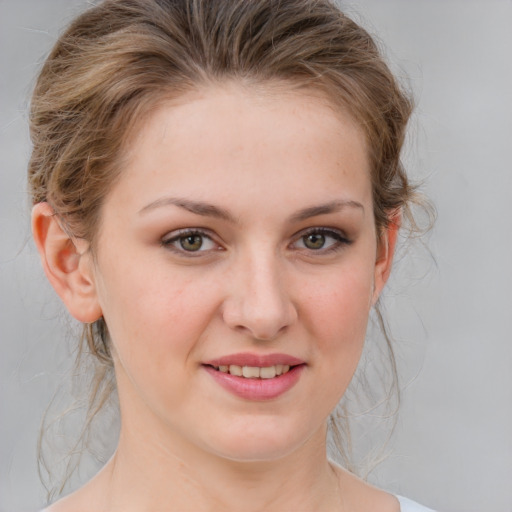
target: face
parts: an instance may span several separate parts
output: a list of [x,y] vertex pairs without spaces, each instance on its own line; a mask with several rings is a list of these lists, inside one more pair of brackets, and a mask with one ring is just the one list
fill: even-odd
[[130,149],[123,175],[104,202],[94,270],[97,300],[112,336],[123,424],[136,425],[198,449],[235,460],[266,460],[284,456],[325,432],[325,420],[343,394],[353,374],[361,354],[369,311],[385,280],[386,259],[377,245],[365,137],[349,117],[334,110],[323,99],[302,93],[255,92],[234,85],[197,91],[158,109],[141,128]]

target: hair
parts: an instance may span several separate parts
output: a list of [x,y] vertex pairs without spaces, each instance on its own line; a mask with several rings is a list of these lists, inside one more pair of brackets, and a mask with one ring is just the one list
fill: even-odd
[[[124,152],[129,138],[146,118],[163,102],[204,86],[232,81],[249,85],[263,86],[278,83],[294,88],[319,91],[336,107],[348,112],[364,132],[369,153],[375,221],[378,232],[392,222],[392,213],[400,210],[411,225],[415,226],[410,207],[418,198],[404,171],[400,158],[407,122],[412,110],[412,100],[395,79],[370,35],[328,0],[106,0],[80,14],[61,36],[46,60],[38,77],[31,103],[30,130],[33,148],[28,170],[29,188],[33,204],[47,201],[71,235],[88,240],[93,253],[105,198],[122,172]],[[108,327],[103,318],[84,327],[78,358],[89,352],[95,361],[90,390],[87,426],[114,389]],[[343,459],[346,436],[337,443]]]

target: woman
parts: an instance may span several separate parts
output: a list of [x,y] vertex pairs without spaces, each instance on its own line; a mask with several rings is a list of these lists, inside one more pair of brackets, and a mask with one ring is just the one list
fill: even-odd
[[389,277],[398,232],[415,196],[400,163],[400,151],[412,105],[396,83],[368,34],[327,1],[298,0],[212,1],[114,0],[101,3],[77,18],[59,40],[41,71],[32,100],[31,131],[34,148],[28,172],[33,201],[33,232],[46,275],[73,317],[84,324],[88,348],[97,358],[98,387],[113,366],[120,406],[121,428],[117,451],[99,474],[79,490],[50,506],[49,511],[237,510],[408,511],[426,509],[368,485],[329,460],[326,454],[327,419],[347,388],[362,353],[368,317]]

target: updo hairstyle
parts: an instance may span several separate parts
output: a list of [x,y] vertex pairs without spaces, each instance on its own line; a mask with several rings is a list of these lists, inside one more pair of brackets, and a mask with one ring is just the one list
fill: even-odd
[[[409,207],[416,197],[414,189],[409,183],[400,160],[406,125],[412,109],[411,101],[394,78],[369,34],[345,15],[330,0],[106,0],[82,13],[60,37],[43,65],[34,90],[30,112],[30,130],[33,148],[28,171],[30,193],[33,203],[48,202],[70,235],[87,240],[93,253],[105,198],[123,172],[124,157],[130,136],[144,120],[163,102],[208,85],[234,81],[249,87],[278,83],[291,88],[320,92],[335,107],[349,113],[365,134],[369,153],[375,221],[378,233],[387,225],[393,212],[402,211],[404,218],[412,220]],[[102,319],[85,326],[78,355],[89,352],[96,361],[90,392],[89,415],[94,415],[114,388],[108,328]]]

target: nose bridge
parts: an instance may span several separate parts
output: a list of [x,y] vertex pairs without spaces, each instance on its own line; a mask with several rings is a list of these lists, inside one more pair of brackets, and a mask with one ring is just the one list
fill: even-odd
[[232,287],[232,292],[225,310],[225,319],[232,328],[248,332],[253,337],[259,339],[273,339],[296,319],[296,311],[288,288],[284,262],[275,249],[270,246],[247,248],[239,257]]

